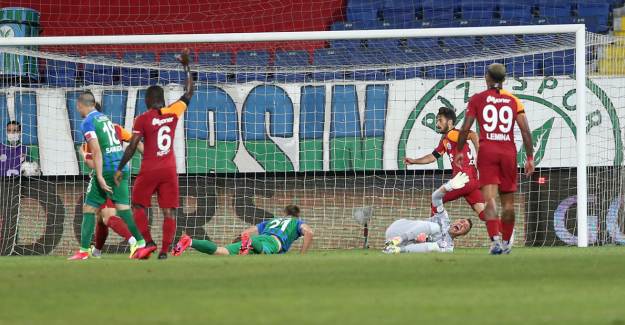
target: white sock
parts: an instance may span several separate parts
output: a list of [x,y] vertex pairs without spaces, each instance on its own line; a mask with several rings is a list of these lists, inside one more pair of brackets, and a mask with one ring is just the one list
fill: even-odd
[[137,242],[136,238],[133,236],[131,236],[128,240],[129,245],[131,245],[131,246],[136,244]]

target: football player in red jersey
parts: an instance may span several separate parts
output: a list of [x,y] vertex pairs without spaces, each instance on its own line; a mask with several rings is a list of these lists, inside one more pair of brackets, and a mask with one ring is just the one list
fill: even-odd
[[174,140],[177,123],[185,111],[192,97],[194,88],[193,80],[189,65],[189,50],[185,49],[179,58],[186,74],[185,92],[179,100],[166,107],[163,87],[157,86],[151,86],[146,89],[145,102],[148,110],[136,118],[133,129],[133,134],[129,144],[124,153],[115,180],[121,179],[121,169],[126,165],[133,155],[139,143],[143,138],[144,150],[140,171],[134,183],[132,194],[133,214],[136,222],[147,242],[145,253],[137,258],[149,258],[150,254],[157,249],[152,239],[148,226],[148,222],[145,209],[151,205],[151,197],[155,192],[158,197],[158,203],[164,216],[162,244],[158,259],[166,259],[176,231],[176,224],[174,212],[179,205],[179,188],[174,149]]
[[[527,157],[525,165],[525,172],[528,176],[534,171],[533,150],[531,134],[523,105],[519,99],[501,88],[506,76],[505,67],[501,64],[495,63],[488,66],[485,78],[488,89],[472,96],[468,104],[467,114],[459,136],[456,156],[453,161],[461,167],[464,162],[464,148],[471,127],[476,119],[480,133],[480,154],[477,165],[481,189],[486,203],[485,214],[487,231],[492,241],[490,253],[494,255],[509,254],[511,250],[510,240],[513,232],[515,219],[514,204],[514,195],[517,190],[517,153],[514,138],[514,125],[518,124],[522,137]],[[501,223],[500,231],[495,198],[499,194],[502,208]]]
[[[467,145],[464,149],[465,155],[469,158],[464,161],[462,166],[456,166],[453,162],[454,155],[456,152],[456,148],[460,131],[455,128],[456,122],[456,114],[453,109],[446,107],[440,107],[436,116],[436,130],[444,135],[436,148],[431,153],[419,158],[404,158],[404,162],[408,165],[418,164],[419,165],[432,163],[446,153],[451,163],[452,171],[452,176],[456,176],[459,172],[463,172],[469,176],[469,183],[462,188],[447,192],[443,198],[443,203],[453,201],[462,197],[467,201],[481,220],[484,220],[484,200],[477,177],[477,171],[475,168],[475,158],[479,149],[479,145],[477,135],[473,132],[469,133],[469,138],[473,144],[476,152],[472,153],[470,148]],[[433,215],[435,210],[432,210]]]

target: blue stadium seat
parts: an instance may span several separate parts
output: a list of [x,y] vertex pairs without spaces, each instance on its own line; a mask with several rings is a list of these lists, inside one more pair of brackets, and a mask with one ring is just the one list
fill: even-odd
[[346,16],[349,21],[359,21],[376,20],[379,15],[379,11],[381,11],[384,5],[384,0],[349,0],[346,9]]
[[500,35],[496,36],[487,36],[483,37],[483,45],[486,47],[491,48],[514,47],[516,44],[517,37],[514,35]]
[[454,11],[457,4],[456,1],[450,0],[433,0],[424,2],[423,7],[423,19],[431,21],[452,21],[455,17]]
[[530,55],[526,56],[510,58],[506,58],[504,61],[506,69],[506,73],[508,77],[531,77],[536,75],[536,73],[534,57]]
[[[274,65],[277,67],[306,67],[310,65],[309,60],[309,53],[306,51],[276,51],[275,56],[275,60]],[[302,72],[288,73],[281,72],[277,72],[274,76],[274,80],[278,82],[305,82],[307,74]]]
[[556,1],[550,0],[538,0],[538,12],[539,16],[544,17],[570,17],[572,13],[573,1],[567,0],[560,0]]
[[461,15],[463,19],[467,19],[471,20],[476,19],[493,19],[496,11],[496,7],[494,1],[484,1],[466,0],[461,1]]
[[[113,85],[115,81],[115,77],[119,75],[119,68],[109,65],[89,64],[85,64],[84,71],[84,81],[85,85]],[[116,56],[113,54],[91,54],[86,57],[97,62],[116,60]]]
[[51,86],[62,87],[75,87],[78,68],[77,64],[75,62],[65,61],[60,61],[48,59],[46,63],[46,78],[47,84]]
[[[380,49],[360,49],[353,54],[353,64],[360,66],[371,65],[384,65],[388,64],[389,60],[386,54],[388,50]],[[355,80],[376,81],[381,81],[386,80],[386,69],[376,69],[374,68],[365,70],[358,67],[353,71],[353,77]]]
[[521,38],[522,41],[527,44],[547,44],[555,42],[557,38],[557,35],[551,34],[544,34],[540,35],[536,34],[537,35],[523,35]]
[[[351,78],[351,73],[343,70],[340,70],[342,66],[352,65],[352,51],[344,49],[323,48],[321,49],[315,49],[313,57],[313,64],[323,69],[324,68],[328,69],[328,71],[313,72],[313,80],[320,81]],[[337,71],[333,71],[332,68],[336,68]]]
[[545,76],[559,76],[570,75],[574,74],[575,70],[575,54],[573,50],[565,50],[567,51],[562,51],[547,53],[544,54],[544,58],[542,61],[542,69]]
[[[157,83],[155,79],[151,78],[151,72],[149,69],[135,68],[121,68],[121,80],[123,85],[128,86],[143,86]],[[156,61],[156,55],[151,52],[128,52],[123,55],[122,60],[123,62],[137,64],[154,64]]]
[[[179,84],[183,84],[186,78],[184,71],[181,69],[179,70],[159,70],[159,84],[163,84],[163,85],[172,83]],[[170,65],[176,65],[178,62],[176,58],[180,53],[178,52],[164,52],[160,54],[160,58],[159,62]],[[194,57],[191,57],[192,62],[193,61]]]
[[473,37],[443,37],[441,39],[445,45],[445,46],[453,48],[454,47],[470,47],[474,45],[475,45],[475,38]]
[[425,48],[438,47],[438,38],[431,37],[433,38],[413,38],[407,39],[407,47]]
[[352,22],[348,22],[342,21],[340,22],[334,22],[330,27],[331,30],[334,31],[354,30],[353,24]]
[[[215,67],[219,69],[220,67],[232,65],[232,52],[198,52],[198,63],[200,66]],[[198,81],[208,82],[213,83],[222,83],[228,81],[228,74],[223,72],[198,72]]]
[[[387,50],[385,55],[390,63],[395,65],[402,64],[415,63],[424,60],[427,56],[426,52],[418,48],[405,48],[397,50],[389,51]],[[404,68],[398,68],[387,70],[387,78],[390,79],[399,80],[410,79],[418,77],[423,77],[423,69],[420,67],[408,67]]]
[[578,23],[586,23],[588,30],[592,32],[597,32],[602,33],[608,31],[608,19],[610,11],[610,3],[600,2],[581,1],[577,3],[577,16],[584,19],[584,21],[578,21]]
[[489,60],[487,61],[483,61],[469,62],[465,64],[465,76],[469,78],[478,77],[482,77],[484,76],[486,72],[486,68],[491,64],[496,62],[503,63],[501,60]]
[[440,79],[438,80],[447,79],[454,79],[462,77],[462,68],[461,64],[448,64],[446,65],[429,66],[424,68],[425,73],[425,77],[429,79]]
[[505,20],[514,19],[522,19],[528,21],[530,21],[532,17],[532,4],[526,1],[512,0],[500,0],[499,5],[499,15],[501,19],[507,19]]
[[[329,42],[331,47],[336,48],[357,48],[362,46],[362,40],[331,40]],[[356,27],[353,22],[336,22],[331,25],[331,30],[336,31],[354,30]]]
[[417,16],[417,12],[421,10],[422,2],[421,0],[385,0],[384,3],[382,14],[384,20],[393,23],[401,23],[409,21],[414,21]]
[[237,72],[236,77],[236,82],[262,81],[264,82],[268,81],[269,75],[267,71],[267,66],[269,66],[270,56],[270,52],[263,50],[257,51],[239,51],[236,55],[236,65],[239,67],[243,67],[250,68],[250,72]]

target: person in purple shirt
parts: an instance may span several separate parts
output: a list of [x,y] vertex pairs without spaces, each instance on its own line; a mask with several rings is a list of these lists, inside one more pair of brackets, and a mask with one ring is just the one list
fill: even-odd
[[16,121],[11,121],[6,124],[7,142],[0,145],[0,177],[19,176],[22,163],[25,161],[27,153],[27,147],[21,144],[21,124]]

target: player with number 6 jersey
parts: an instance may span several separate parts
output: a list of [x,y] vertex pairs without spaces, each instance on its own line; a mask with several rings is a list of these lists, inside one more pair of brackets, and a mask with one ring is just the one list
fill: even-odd
[[[487,231],[492,242],[490,253],[494,255],[510,253],[511,247],[510,241],[513,233],[515,217],[514,210],[514,194],[517,190],[517,153],[514,138],[514,125],[518,124],[522,137],[527,156],[525,167],[525,174],[529,175],[534,171],[533,152],[533,145],[524,107],[519,99],[507,91],[502,89],[506,74],[505,68],[501,63],[489,64],[485,78],[488,89],[473,96],[469,101],[466,117],[459,136],[456,155],[454,162],[460,167],[465,159],[463,151],[471,127],[476,119],[480,133],[480,152],[477,164],[481,189],[486,203],[485,214]],[[499,194],[502,206],[501,225],[500,229],[495,198]]]
[[176,231],[176,225],[174,211],[179,205],[179,188],[174,147],[174,141],[177,124],[185,111],[192,97],[194,88],[193,80],[189,66],[189,50],[185,48],[179,59],[186,73],[185,92],[179,100],[168,106],[165,105],[164,89],[159,86],[151,86],[146,90],[145,101],[148,110],[136,118],[133,128],[133,135],[118,168],[117,176],[132,157],[139,143],[143,138],[144,146],[144,151],[139,174],[135,181],[132,193],[133,211],[137,225],[148,243],[145,252],[147,252],[138,258],[149,258],[150,254],[157,249],[149,229],[145,209],[151,206],[151,199],[153,194],[157,193],[158,203],[164,217],[162,243],[159,259],[166,259]]

